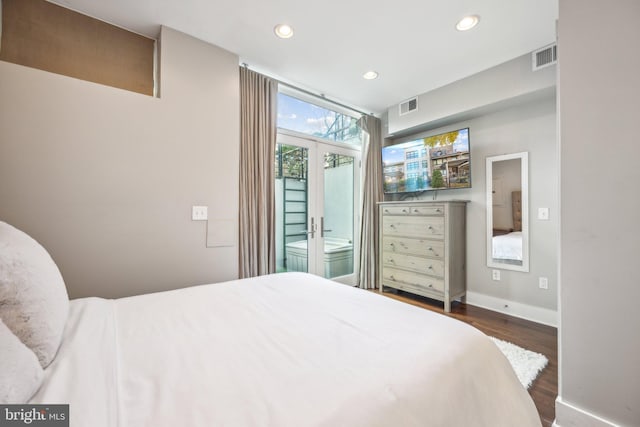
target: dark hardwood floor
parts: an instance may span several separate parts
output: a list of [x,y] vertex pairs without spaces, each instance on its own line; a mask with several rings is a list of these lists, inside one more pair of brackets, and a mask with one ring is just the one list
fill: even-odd
[[437,301],[407,293],[398,290],[398,293],[392,292],[384,292],[383,295],[420,307],[450,316],[472,325],[486,334],[502,340],[511,342],[519,346],[545,355],[550,361],[528,391],[533,399],[538,410],[543,426],[550,427],[555,419],[555,401],[557,394],[558,369],[557,352],[557,329],[555,328],[485,309],[461,303],[454,302],[451,309],[451,313],[444,313],[443,304]]

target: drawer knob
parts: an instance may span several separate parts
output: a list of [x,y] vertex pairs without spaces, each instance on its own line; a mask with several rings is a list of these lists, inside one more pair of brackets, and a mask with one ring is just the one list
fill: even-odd
[[434,248],[430,247],[429,246],[428,251],[433,251],[433,249]]
[[419,210],[418,209],[414,209],[414,213],[419,213]]
[[431,288],[434,286],[431,284],[429,284],[428,287]]
[[404,213],[407,213],[407,210],[406,209],[402,209],[403,214]]
[[436,212],[440,213],[441,211],[442,210],[438,208],[437,207]]
[[431,226],[428,227],[429,230],[433,230],[433,227]]
[[429,270],[433,270],[433,266],[429,265],[428,268]]
[[395,228],[395,225],[394,224],[390,224],[390,228]]
[[389,213],[389,210],[388,209],[384,209],[385,214],[386,213]]
[[391,274],[389,278],[391,279],[389,280],[395,281],[395,277],[392,275]]

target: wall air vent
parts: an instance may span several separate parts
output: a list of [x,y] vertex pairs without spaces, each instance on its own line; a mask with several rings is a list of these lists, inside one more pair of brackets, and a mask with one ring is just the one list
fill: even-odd
[[532,52],[532,70],[536,71],[549,66],[557,63],[557,46],[554,42],[554,44],[547,46]]
[[416,111],[418,108],[418,104],[417,97],[414,97],[399,104],[399,114],[400,116]]

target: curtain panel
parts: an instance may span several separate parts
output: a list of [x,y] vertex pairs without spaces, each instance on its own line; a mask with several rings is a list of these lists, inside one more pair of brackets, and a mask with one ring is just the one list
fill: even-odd
[[274,160],[277,126],[277,81],[240,66],[240,124],[241,128],[240,147],[239,254],[240,278],[254,277],[275,272],[275,205]]
[[364,289],[375,289],[379,280],[377,267],[378,263],[378,253],[379,231],[378,227],[379,215],[377,203],[383,200],[381,147],[382,147],[381,120],[373,116],[363,116],[360,120],[360,125],[364,132],[363,148],[362,152],[363,176],[360,234],[359,248],[360,257],[358,267],[358,286]]

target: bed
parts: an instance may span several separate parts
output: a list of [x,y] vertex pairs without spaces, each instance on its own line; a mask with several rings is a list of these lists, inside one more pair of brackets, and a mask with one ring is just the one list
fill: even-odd
[[495,344],[484,334],[465,323],[370,292],[304,273],[284,273],[113,300],[89,297],[70,301],[58,351],[46,367],[39,388],[27,403],[34,404],[69,403],[71,426],[113,427],[226,426],[350,426],[540,426],[539,418],[532,400]]
[[501,235],[493,236],[492,241],[492,257],[497,260],[522,261],[523,257],[523,248],[522,231],[517,231]]

